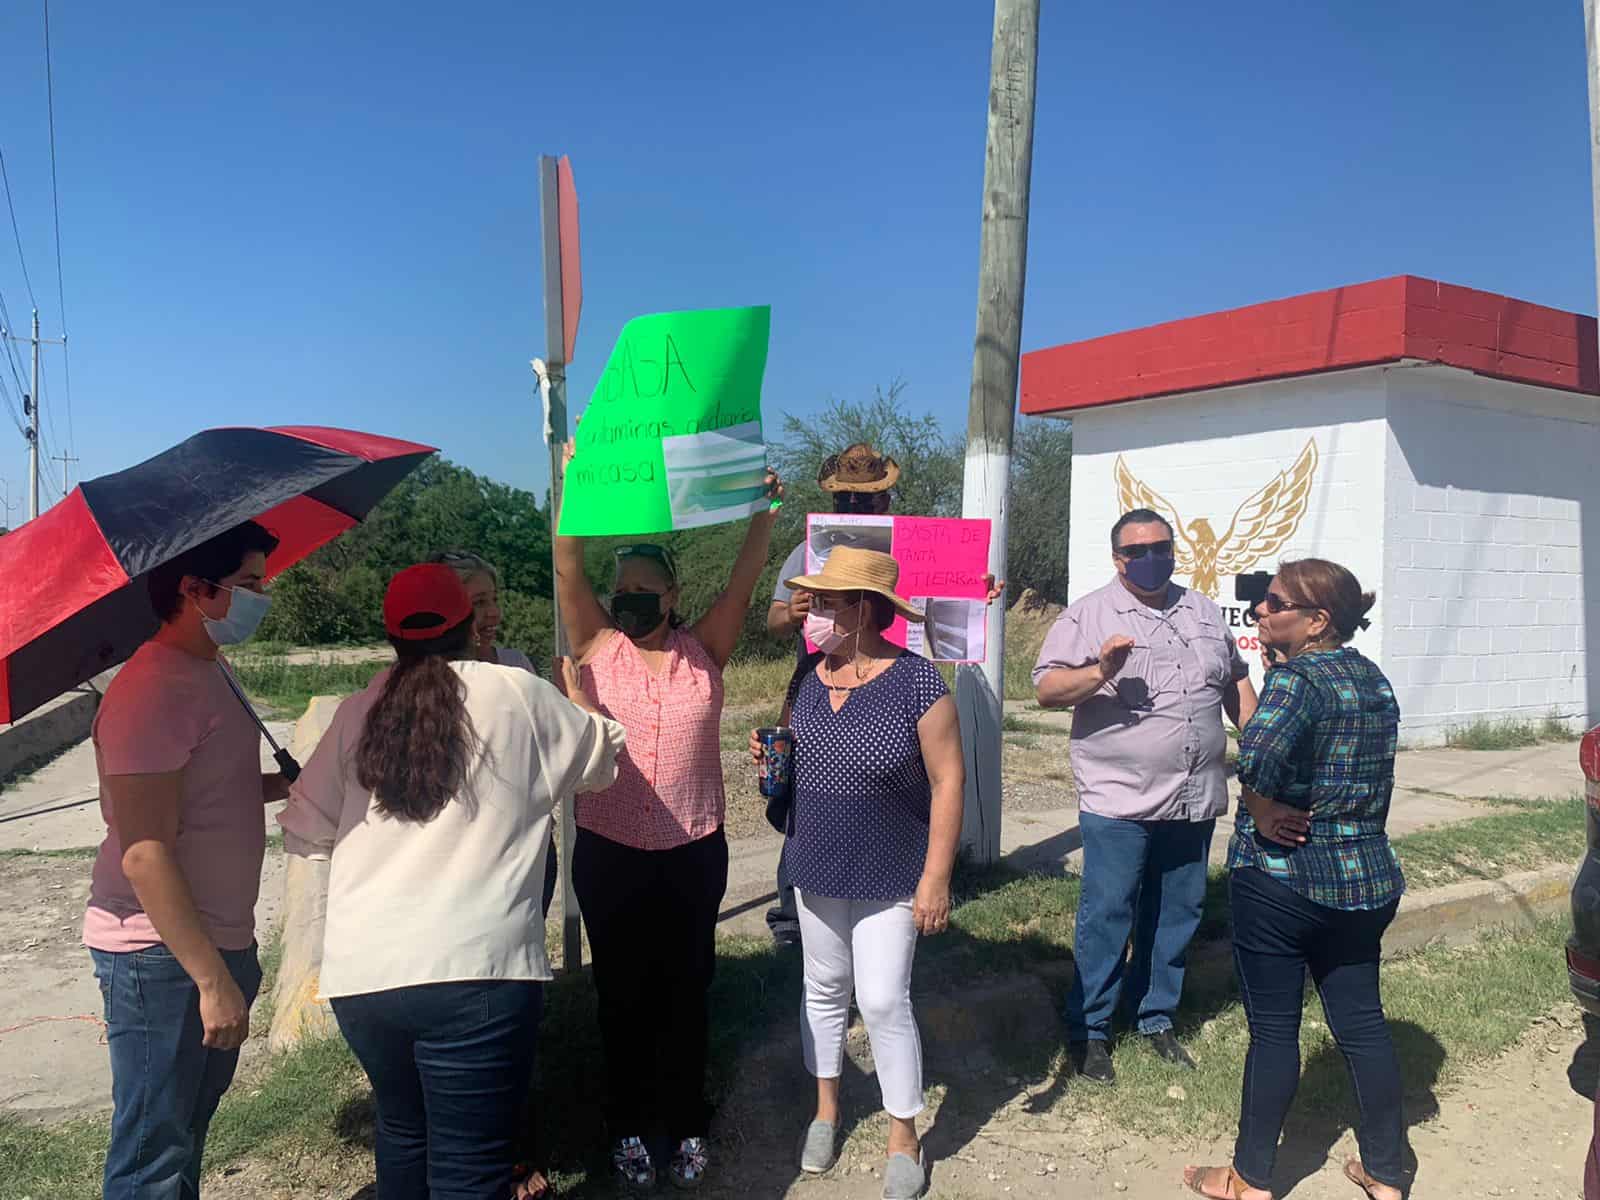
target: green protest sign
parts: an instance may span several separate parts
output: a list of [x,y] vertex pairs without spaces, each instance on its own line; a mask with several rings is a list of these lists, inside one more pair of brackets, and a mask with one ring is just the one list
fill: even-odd
[[769,306],[655,314],[632,319],[622,330],[576,429],[574,456],[566,471],[559,533],[566,536],[640,535],[707,525],[742,518],[764,507],[765,448],[762,435],[760,396],[769,343]]

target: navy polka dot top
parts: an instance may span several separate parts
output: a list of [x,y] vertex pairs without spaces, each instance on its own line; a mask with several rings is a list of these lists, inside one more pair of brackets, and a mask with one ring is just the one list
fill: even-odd
[[948,690],[935,665],[920,656],[904,652],[880,675],[853,691],[837,713],[832,710],[828,691],[813,669],[804,676],[794,698],[790,721],[795,736],[793,807],[783,858],[786,876],[802,893],[852,900],[902,900],[912,896],[922,875],[928,846],[932,790],[917,735],[917,722]]

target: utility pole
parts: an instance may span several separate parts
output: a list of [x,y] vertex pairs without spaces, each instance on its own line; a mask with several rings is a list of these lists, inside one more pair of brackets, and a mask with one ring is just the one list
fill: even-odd
[[31,395],[24,397],[24,415],[30,420],[25,435],[29,444],[29,520],[39,516],[39,476],[41,447],[40,434],[40,347],[44,344],[64,345],[64,339],[41,339],[39,316],[36,308],[32,314],[31,338],[19,338],[7,331],[3,335],[15,342],[27,342],[31,344]]
[[[573,268],[569,276],[563,269],[563,187],[572,188],[570,166],[564,158],[541,155],[539,162],[544,315],[546,327],[546,360],[535,367],[545,399],[544,430],[550,457],[550,498],[552,565],[552,615],[557,656],[570,654],[561,614],[555,545],[558,531],[555,522],[560,510],[564,453],[568,435],[566,396],[566,368],[576,335],[576,305],[581,299],[581,285],[576,278],[577,235],[575,194],[568,198],[570,245],[564,248]],[[562,971],[572,972],[582,968],[582,920],[571,873],[576,834],[573,796],[562,800],[559,842],[563,905]],[[573,295],[565,294],[570,281]]]
[[[995,0],[981,229],[977,320],[963,489],[963,516],[991,520],[990,568],[999,579],[1006,575],[1011,451],[1018,390],[1030,192],[1040,0]],[[982,670],[963,666],[956,682],[967,777],[961,845],[980,863],[996,862],[1000,851],[1002,722],[1003,718],[1005,605],[992,604],[987,615],[986,654]]]
[[1591,142],[1591,198],[1595,237],[1596,277],[1597,289],[1600,289],[1600,30],[1597,26],[1596,13],[1596,0],[1584,0],[1587,72],[1587,85]]
[[65,454],[53,456],[52,461],[59,461],[62,465],[62,485],[61,494],[64,499],[70,492],[70,487],[68,469],[69,464],[81,461],[79,458]]
[[4,527],[8,532],[12,525],[11,516],[17,505],[10,498],[10,485],[8,479],[0,478],[0,502],[4,508]]

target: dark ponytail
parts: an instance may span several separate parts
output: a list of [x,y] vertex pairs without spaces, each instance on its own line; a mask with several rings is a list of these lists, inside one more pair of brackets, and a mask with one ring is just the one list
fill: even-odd
[[378,810],[397,819],[422,823],[433,819],[462,788],[478,742],[465,706],[465,684],[450,664],[466,652],[473,626],[471,617],[440,637],[419,642],[391,639],[398,658],[368,716],[356,753],[356,777],[361,786],[375,793]]

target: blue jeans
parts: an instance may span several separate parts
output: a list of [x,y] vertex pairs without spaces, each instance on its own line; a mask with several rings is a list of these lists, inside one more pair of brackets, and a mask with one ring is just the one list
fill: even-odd
[[375,1148],[378,1200],[500,1200],[511,1195],[522,1104],[530,1085],[543,1002],[542,985],[538,982],[484,980],[417,985],[331,999],[338,1026],[372,1083],[377,1111]]
[[1231,871],[1229,882],[1235,960],[1251,1036],[1245,1064],[1239,1133],[1234,1156],[1235,1169],[1251,1186],[1269,1190],[1282,1126],[1300,1077],[1300,1032],[1305,977],[1308,969],[1320,994],[1328,1026],[1348,1066],[1360,1111],[1358,1142],[1363,1166],[1377,1182],[1402,1188],[1404,1140],[1401,1103],[1402,1085],[1397,1055],[1381,1003],[1378,977],[1382,935],[1396,914],[1398,899],[1372,910],[1338,910],[1316,904],[1258,869],[1244,868]]
[[[113,1114],[103,1184],[104,1200],[193,1200],[198,1197],[202,1160],[209,1124],[236,1071],[239,1053],[204,1047],[198,988],[168,948],[159,944],[137,952],[90,951],[103,1000],[112,1075]],[[255,947],[220,953],[247,1004],[253,1003],[262,980]]]
[[[1171,1029],[1182,991],[1187,949],[1201,918],[1206,886],[1208,854],[1215,822],[1120,820],[1079,812],[1084,854],[1082,885],[1074,942],[1075,975],[1067,1003],[1067,1028],[1071,1041],[1108,1040],[1120,998],[1127,992],[1126,1008],[1135,1016],[1138,1031],[1145,1035]],[[1133,947],[1125,978],[1124,955],[1131,937]]]

